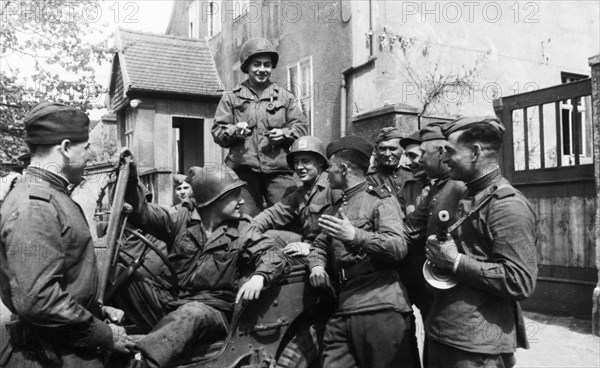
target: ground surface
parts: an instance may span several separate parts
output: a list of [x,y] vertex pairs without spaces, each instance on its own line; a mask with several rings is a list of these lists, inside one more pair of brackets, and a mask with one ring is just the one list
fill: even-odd
[[[527,350],[519,349],[516,354],[517,368],[600,368],[600,338],[592,335],[592,325],[590,320],[583,320],[567,317],[558,317],[539,313],[525,312],[525,321],[531,349]],[[418,335],[420,348],[422,348],[422,336],[423,330],[420,315],[416,309]]]

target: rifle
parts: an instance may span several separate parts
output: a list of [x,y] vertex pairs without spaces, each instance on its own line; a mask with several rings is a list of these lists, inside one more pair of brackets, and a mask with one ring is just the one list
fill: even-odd
[[111,272],[115,268],[118,252],[118,241],[122,236],[126,220],[126,216],[124,215],[125,195],[129,178],[130,169],[130,165],[133,161],[132,156],[127,156],[123,158],[118,170],[118,176],[110,213],[106,238],[106,248],[107,254],[105,262],[102,265],[100,272],[100,288],[99,301],[103,303],[108,282]]

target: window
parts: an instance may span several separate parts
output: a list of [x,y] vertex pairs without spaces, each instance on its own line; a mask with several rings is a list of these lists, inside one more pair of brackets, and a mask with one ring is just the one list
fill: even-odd
[[[569,99],[561,101],[560,106],[561,113],[562,143],[561,147],[562,153],[562,162],[564,166],[568,166],[575,165],[575,158],[576,152],[579,156],[580,164],[592,164],[592,127],[590,107],[591,107],[591,97],[587,96],[576,99]],[[569,83],[588,78],[588,76],[578,74],[562,72],[561,77],[562,83]],[[575,109],[577,116],[577,124],[573,121]],[[573,105],[575,100],[576,106]]]
[[199,23],[201,19],[200,14],[200,0],[196,0],[191,2],[188,9],[189,32],[188,37],[191,38],[200,38],[200,30]]
[[573,80],[571,77],[563,78],[563,84],[519,95],[503,97],[503,102],[509,109],[509,116],[504,115],[506,120],[511,124],[513,129],[512,152],[514,156],[514,171],[523,172],[532,170],[574,167],[593,163],[593,156],[591,102],[591,83],[589,78]]
[[132,149],[133,141],[133,137],[134,127],[133,120],[134,118],[131,113],[127,113],[125,117],[125,130],[124,134],[125,140],[125,147]]
[[207,31],[208,37],[212,37],[217,34],[221,32],[221,26],[222,22],[221,19],[222,10],[221,12],[222,1],[210,1],[208,5],[208,10],[207,25],[208,29]]
[[312,57],[308,57],[299,61],[300,62],[288,66],[288,89],[295,95],[298,100],[299,106],[304,113],[308,121],[310,129],[309,134],[312,134],[313,108],[313,96],[314,90],[312,72]]

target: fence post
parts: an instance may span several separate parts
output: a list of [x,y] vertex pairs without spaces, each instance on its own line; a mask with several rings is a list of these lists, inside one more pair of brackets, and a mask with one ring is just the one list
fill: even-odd
[[[594,138],[593,136],[594,146],[594,162],[596,193],[596,207],[595,230],[596,268],[600,270],[600,180],[600,54],[587,59],[591,68],[592,82],[592,115]],[[600,271],[598,282],[593,293],[593,308],[592,312],[593,326],[593,334],[600,337]]]

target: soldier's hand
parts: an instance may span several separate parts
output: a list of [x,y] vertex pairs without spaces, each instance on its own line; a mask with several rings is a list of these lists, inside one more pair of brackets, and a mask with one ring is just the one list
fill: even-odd
[[258,299],[263,288],[264,284],[264,277],[261,275],[253,275],[250,279],[241,286],[237,294],[236,299],[236,304],[239,300],[248,301]]
[[447,269],[452,269],[455,261],[459,253],[455,242],[451,239],[441,242],[437,239],[435,234],[428,237],[426,244],[426,256],[429,261],[440,268]]
[[271,141],[275,141],[275,142],[283,140],[284,136],[284,133],[282,129],[274,128],[269,131],[268,139]]
[[119,326],[111,323],[109,326],[111,329],[113,336],[113,341],[114,343],[113,348],[113,352],[121,353],[125,354],[129,354],[135,343],[130,339],[125,330],[122,326]]
[[116,324],[120,324],[123,320],[124,316],[124,312],[120,309],[108,306],[103,306],[101,309],[102,317],[106,318],[107,319],[112,323]]
[[344,242],[348,242],[354,239],[356,230],[346,215],[345,215],[340,208],[338,212],[338,217],[327,215],[323,215],[319,218],[318,223],[324,233],[336,239]]
[[236,126],[235,135],[239,137],[245,138],[251,135],[252,131],[248,128],[248,123],[244,121],[236,123]]
[[309,279],[311,286],[316,287],[324,287],[331,288],[332,286],[328,275],[323,266],[315,266],[311,269],[311,273]]
[[312,246],[308,243],[302,242],[294,242],[285,246],[282,251],[286,254],[295,257],[308,256],[310,252],[310,247]]
[[119,161],[120,165],[124,165],[127,161],[129,164],[129,169],[128,188],[132,188],[137,185],[138,179],[137,167],[135,163],[134,158],[130,150],[126,147],[120,150]]

